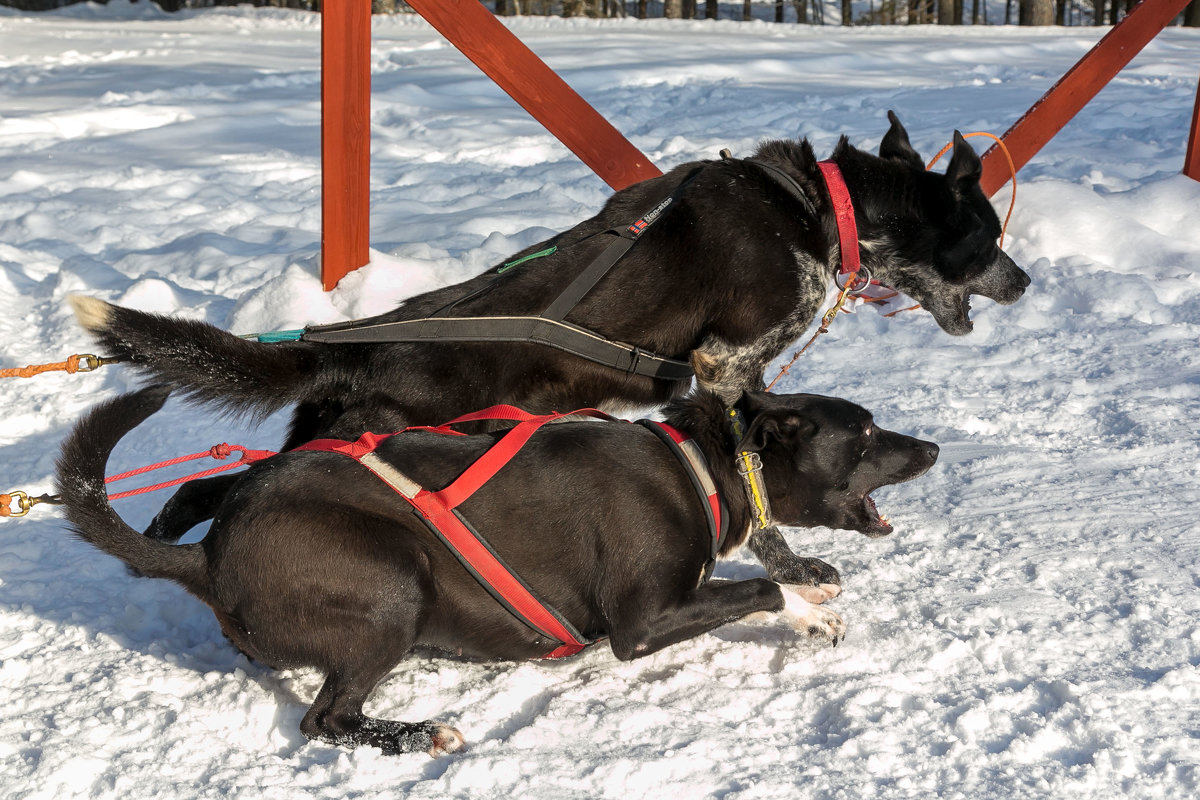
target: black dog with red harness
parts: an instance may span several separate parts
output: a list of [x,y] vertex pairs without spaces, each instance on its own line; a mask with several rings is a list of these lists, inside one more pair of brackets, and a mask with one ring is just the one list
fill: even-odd
[[[378,683],[417,645],[475,658],[525,659],[565,654],[603,636],[619,660],[638,658],[756,612],[779,612],[801,633],[835,643],[845,632],[841,618],[817,604],[837,594],[838,586],[784,586],[769,579],[708,580],[713,560],[742,546],[756,521],[751,496],[769,494],[772,520],[781,524],[837,527],[880,536],[892,528],[877,512],[870,491],[919,476],[936,461],[937,445],[875,427],[869,412],[847,401],[812,395],[747,394],[736,404],[746,429],[734,440],[725,401],[704,391],[668,406],[664,439],[645,426],[619,421],[570,421],[542,426],[550,418],[513,415],[518,424],[507,431],[468,436],[427,428],[345,442],[320,442],[255,463],[228,492],[204,541],[174,546],[145,537],[125,524],[109,505],[103,482],[108,454],[123,435],[163,405],[169,390],[154,387],[107,402],[82,420],[63,446],[57,479],[67,518],[78,535],[146,576],[173,579],[212,608],[227,636],[247,655],[277,668],[316,666],[328,677],[300,726],[308,737],[346,746],[373,745],[387,752],[450,752],[462,746],[462,735],[444,723],[388,721],[364,716],[363,704]],[[734,454],[752,454],[757,488],[749,491]],[[474,539],[444,534],[456,526],[476,531]],[[501,572],[479,566],[490,558],[503,564]],[[526,594],[506,592],[499,584],[519,584]],[[566,625],[563,636],[546,616]]]

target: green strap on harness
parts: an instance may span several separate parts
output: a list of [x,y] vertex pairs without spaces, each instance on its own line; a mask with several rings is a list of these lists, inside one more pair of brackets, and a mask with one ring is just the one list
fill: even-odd
[[295,330],[290,330],[271,332],[253,335],[246,338],[255,338],[258,342],[265,343],[274,343],[292,341],[299,341],[304,333],[305,329],[297,329]]

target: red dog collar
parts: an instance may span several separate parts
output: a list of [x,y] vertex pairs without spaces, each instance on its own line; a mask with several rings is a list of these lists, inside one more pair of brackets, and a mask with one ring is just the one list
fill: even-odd
[[[861,266],[857,231],[853,207],[849,192],[839,167],[832,161],[826,160],[817,163],[820,169],[830,195],[837,222],[841,259],[840,276],[857,275]],[[854,279],[855,286],[851,289],[862,288],[856,284],[863,283]]]

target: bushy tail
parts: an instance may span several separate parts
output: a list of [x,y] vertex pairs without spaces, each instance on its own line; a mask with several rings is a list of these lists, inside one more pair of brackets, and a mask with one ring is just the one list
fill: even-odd
[[93,335],[104,350],[102,355],[120,358],[154,382],[169,384],[189,399],[214,405],[223,410],[264,416],[302,399],[303,392],[316,378],[318,359],[312,344],[295,342],[268,344],[247,340],[203,322],[180,319],[119,307],[91,297],[75,295],[68,298],[80,323]]
[[126,524],[110,505],[104,481],[106,464],[110,453],[123,436],[160,408],[171,391],[164,386],[153,386],[109,400],[90,411],[76,426],[63,445],[57,463],[57,491],[62,499],[67,520],[78,537],[122,561],[145,576],[172,579],[206,602],[211,595],[207,574],[205,554],[200,544],[169,545],[144,536]]

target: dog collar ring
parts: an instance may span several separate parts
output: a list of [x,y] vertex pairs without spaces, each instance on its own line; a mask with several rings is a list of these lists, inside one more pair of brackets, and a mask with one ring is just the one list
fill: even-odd
[[846,291],[846,283],[843,281],[849,281],[852,276],[853,280],[848,291],[853,292],[860,291],[869,286],[872,280],[872,276],[868,268],[864,266],[862,266],[854,273],[838,273],[835,277],[835,284],[840,291]]

